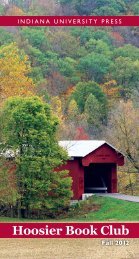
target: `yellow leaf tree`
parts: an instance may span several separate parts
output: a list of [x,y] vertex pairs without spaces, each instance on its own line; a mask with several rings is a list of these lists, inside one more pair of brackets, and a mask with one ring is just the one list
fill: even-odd
[[53,112],[59,119],[59,120],[61,124],[64,118],[63,117],[62,107],[62,103],[61,99],[57,96],[53,96],[51,99],[51,105]]
[[125,154],[133,170],[139,174],[139,122],[139,108],[135,106],[133,102],[129,100],[125,102],[121,100],[116,106],[111,113],[110,119],[108,125],[107,133],[108,137],[108,141],[112,143],[120,150]]
[[23,10],[15,5],[11,5],[7,7],[5,13],[6,16],[23,16],[24,14]]
[[28,58],[23,52],[19,50],[16,44],[17,43],[12,43],[8,45],[4,45],[0,47],[0,103],[1,103],[7,98],[11,96],[23,96],[30,95],[33,93],[34,89],[34,85],[32,79],[28,77],[28,75],[31,70],[31,69]]
[[67,114],[68,112],[68,118],[66,119],[71,120],[76,120],[77,121],[79,117],[79,112],[78,108],[77,103],[74,99],[72,99],[69,104]]

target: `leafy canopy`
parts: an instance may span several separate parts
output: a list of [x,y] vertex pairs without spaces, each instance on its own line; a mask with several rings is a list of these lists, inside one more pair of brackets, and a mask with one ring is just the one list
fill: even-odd
[[32,79],[28,77],[28,74],[31,70],[30,63],[29,63],[27,55],[24,54],[24,52],[19,50],[15,42],[10,44],[5,46],[5,45],[1,46],[0,49],[0,72],[1,70],[0,77],[0,101],[2,101],[8,97],[10,96],[25,95],[30,95],[34,88],[34,85]]
[[57,118],[53,116],[48,104],[42,102],[40,98],[36,96],[23,98],[19,97],[9,98],[3,108],[2,118],[3,124],[3,141],[6,147],[10,147],[14,151],[18,150],[18,154],[16,157],[16,164],[17,166],[16,173],[18,184],[18,191],[21,197],[20,204],[21,202],[21,208],[38,209],[45,209],[57,211],[59,208],[68,206],[72,194],[71,189],[71,180],[68,176],[68,172],[66,171],[55,172],[55,169],[64,163],[67,159],[67,153],[58,144],[56,137],[56,133],[58,122]]
[[107,100],[105,95],[102,91],[98,84],[97,83],[92,81],[87,81],[89,82],[81,82],[77,84],[75,89],[73,93],[71,95],[71,99],[74,99],[76,102],[79,108],[80,112],[84,112],[85,106],[86,101],[90,94],[91,94],[96,98],[100,105],[100,109],[103,115],[102,115],[103,117],[105,113],[106,115],[107,105]]

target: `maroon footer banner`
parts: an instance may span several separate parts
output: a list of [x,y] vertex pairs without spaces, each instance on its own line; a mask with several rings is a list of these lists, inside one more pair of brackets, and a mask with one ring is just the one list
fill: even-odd
[[139,16],[0,16],[0,26],[139,26]]
[[139,223],[0,223],[0,238],[106,238],[139,238]]

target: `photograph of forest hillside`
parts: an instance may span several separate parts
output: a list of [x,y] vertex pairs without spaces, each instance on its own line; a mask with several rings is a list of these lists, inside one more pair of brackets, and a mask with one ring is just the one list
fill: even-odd
[[50,0],[52,1],[44,0],[1,0],[0,3],[0,7],[2,15],[14,15],[27,14],[27,13],[31,15],[66,15],[96,15],[100,16],[107,15],[107,16],[112,15],[110,16],[119,15],[138,15],[139,13],[139,4],[138,0],[83,0]]
[[[58,145],[58,140],[105,140],[112,144],[126,156],[126,165],[118,172],[119,184],[119,191],[126,194],[139,195],[139,27],[80,27],[0,27],[0,130],[0,151],[10,149],[15,151],[20,149],[20,154],[25,154],[22,159],[17,158],[17,164],[11,163],[0,161],[0,175],[5,177],[0,186],[0,203],[14,204],[24,196],[24,207],[37,208],[47,207],[52,213],[53,208],[66,207],[72,195],[70,190],[71,182],[70,176],[66,178],[67,172],[63,171],[58,175],[53,175],[51,180],[49,179],[47,187],[38,181],[37,174],[41,172],[42,180],[46,172],[50,172],[67,160],[67,154]],[[21,15],[139,15],[139,1],[135,0],[97,0],[93,1],[89,0],[33,0],[16,1],[4,0],[0,2],[0,15],[8,16]],[[13,172],[17,169],[22,170],[22,175],[26,181],[22,179],[16,190],[17,181],[12,174],[12,187],[6,176],[7,169]],[[36,180],[33,187],[24,193],[24,188],[32,186],[28,171],[32,175],[34,168],[36,168]],[[42,205],[42,197],[39,190],[43,190],[47,188],[47,202]],[[53,199],[48,194],[53,193],[55,197],[65,197],[61,200]],[[30,136],[26,134],[30,129],[30,125],[33,125],[31,131]],[[37,160],[31,160],[32,152]],[[5,195],[3,189],[9,187]],[[17,178],[21,176],[17,172]],[[18,217],[22,211],[18,211]],[[19,195],[17,189],[21,190]],[[21,210],[20,201],[18,205]],[[44,144],[45,139],[49,140]]]

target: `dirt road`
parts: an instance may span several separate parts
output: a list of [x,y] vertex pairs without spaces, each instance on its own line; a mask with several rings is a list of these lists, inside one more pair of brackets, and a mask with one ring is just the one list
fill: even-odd
[[135,239],[128,239],[130,243],[129,246],[118,246],[114,245],[110,246],[101,246],[102,239],[62,239],[0,239],[0,259],[103,259],[139,259],[139,240]]

